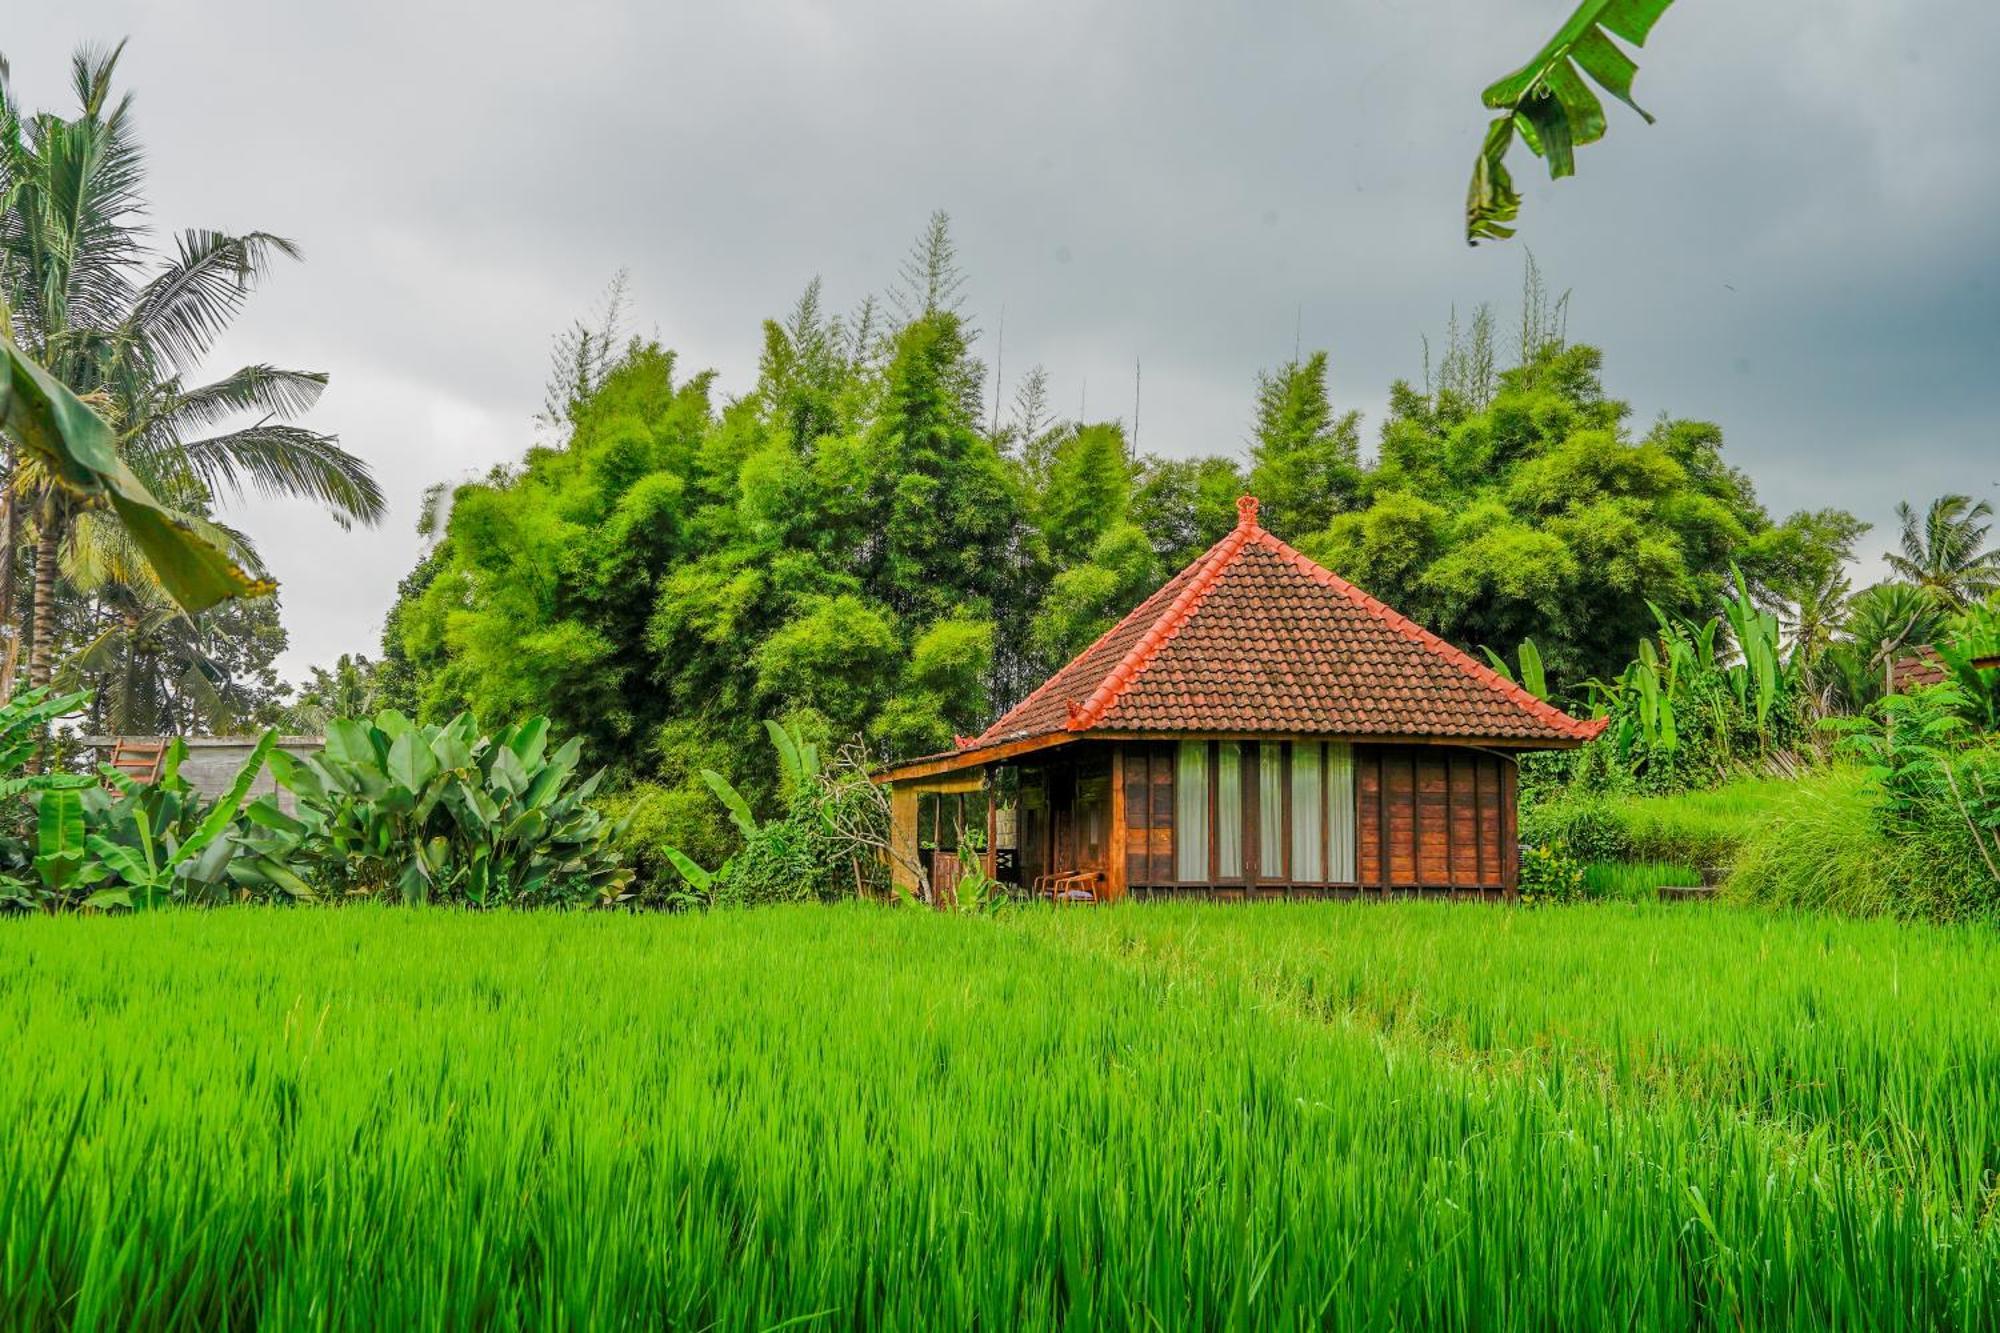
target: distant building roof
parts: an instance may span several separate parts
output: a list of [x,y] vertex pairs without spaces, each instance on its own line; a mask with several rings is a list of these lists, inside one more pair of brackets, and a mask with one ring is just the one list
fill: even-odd
[[1941,683],[1949,677],[1950,671],[1932,646],[1924,645],[1894,661],[1890,668],[1890,687],[1892,692],[1901,693],[1914,688]]

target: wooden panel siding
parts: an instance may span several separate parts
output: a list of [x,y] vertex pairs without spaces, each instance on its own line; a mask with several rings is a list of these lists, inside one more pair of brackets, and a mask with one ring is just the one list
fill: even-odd
[[1465,748],[1363,746],[1356,749],[1355,776],[1359,813],[1357,872],[1360,882],[1376,892],[1451,890],[1488,893],[1513,887],[1514,865],[1512,787],[1515,765],[1503,756]]
[[[1111,831],[1126,890],[1134,896],[1341,896],[1425,892],[1488,895],[1513,888],[1515,875],[1513,762],[1502,753],[1440,745],[1385,746],[1301,740],[1244,742],[1240,767],[1242,875],[1219,875],[1220,746],[1204,742],[1206,792],[1186,794],[1208,818],[1208,845],[1188,849],[1206,876],[1179,879],[1175,744],[1135,743],[1122,746],[1116,769],[1121,820]],[[1295,863],[1293,802],[1316,789],[1327,817],[1318,820],[1317,857]],[[1295,784],[1294,771],[1315,755],[1321,756],[1319,783]],[[1277,756],[1276,800],[1262,778],[1267,749]],[[1283,854],[1275,860],[1266,854],[1266,825]]]

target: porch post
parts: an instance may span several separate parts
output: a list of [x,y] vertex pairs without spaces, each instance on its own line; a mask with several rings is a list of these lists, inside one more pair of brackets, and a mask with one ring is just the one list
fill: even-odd
[[915,784],[892,784],[890,792],[890,836],[891,848],[890,865],[892,885],[921,895],[922,889],[918,874],[918,790]]
[[1113,744],[1111,758],[1110,803],[1107,836],[1107,860],[1104,898],[1109,902],[1124,898],[1128,888],[1127,813],[1124,775],[1125,745]]

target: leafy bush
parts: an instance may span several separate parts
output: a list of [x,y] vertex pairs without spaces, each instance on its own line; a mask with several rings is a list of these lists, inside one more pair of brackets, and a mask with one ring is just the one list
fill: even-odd
[[635,873],[634,889],[637,901],[651,905],[667,905],[690,888],[668,855],[669,849],[679,849],[700,865],[720,865],[741,844],[710,789],[698,781],[678,786],[644,782],[598,799],[598,806],[620,831],[617,848]]
[[258,831],[252,845],[265,865],[288,864],[323,892],[369,896],[393,893],[406,902],[451,902],[474,906],[591,904],[618,901],[633,877],[614,851],[618,828],[590,803],[601,775],[572,784],[582,742],[577,738],[548,753],[549,720],[540,716],[484,737],[468,713],[442,726],[418,726],[391,709],[370,720],[340,720],[329,725],[325,748],[303,759],[274,751],[270,761],[279,782],[297,797],[298,813],[289,817],[268,797],[249,808],[248,816]]
[[1528,906],[1573,902],[1586,896],[1587,886],[1583,866],[1560,841],[1524,846],[1521,852],[1518,888],[1521,905]]
[[262,896],[310,897],[310,889],[279,867],[274,877],[257,865],[248,843],[250,827],[242,817],[249,788],[260,772],[276,736],[266,734],[223,797],[210,802],[179,774],[187,749],[177,740],[164,754],[159,778],[143,784],[105,765],[99,769],[110,790],[81,775],[55,775],[34,794],[34,821],[25,862],[34,878],[13,877],[0,888],[0,895],[17,906],[44,908],[142,908],[178,904],[209,904]]
[[1806,846],[1760,845],[1741,882],[1746,895],[1776,902],[1836,906],[1843,910],[1949,919],[1992,916],[2000,911],[2000,742],[1977,732],[1967,720],[1977,707],[1956,683],[1946,683],[1880,699],[1864,717],[1831,719],[1826,725],[1841,735],[1838,748],[1861,759],[1860,786],[1838,818],[1856,826],[1824,822],[1819,810],[1794,811],[1792,825],[1810,830],[1816,840]]
[[746,797],[718,771],[704,770],[701,776],[743,839],[740,849],[711,871],[679,847],[668,845],[660,849],[686,885],[674,898],[689,905],[746,905],[841,898],[880,890],[883,874],[881,852],[888,847],[886,798],[869,778],[866,754],[858,749],[841,752],[830,765],[822,760],[819,747],[784,725],[768,719],[764,725],[779,756],[781,813],[760,822]]
[[1609,797],[1586,795],[1528,806],[1520,814],[1520,836],[1525,843],[1536,846],[1562,845],[1586,862],[1622,861],[1632,857],[1630,835]]

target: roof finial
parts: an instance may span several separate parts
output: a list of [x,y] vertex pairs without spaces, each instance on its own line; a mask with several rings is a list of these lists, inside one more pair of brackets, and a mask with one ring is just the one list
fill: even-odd
[[1239,517],[1239,527],[1254,528],[1258,525],[1259,501],[1255,496],[1246,494],[1238,499],[1236,503]]

